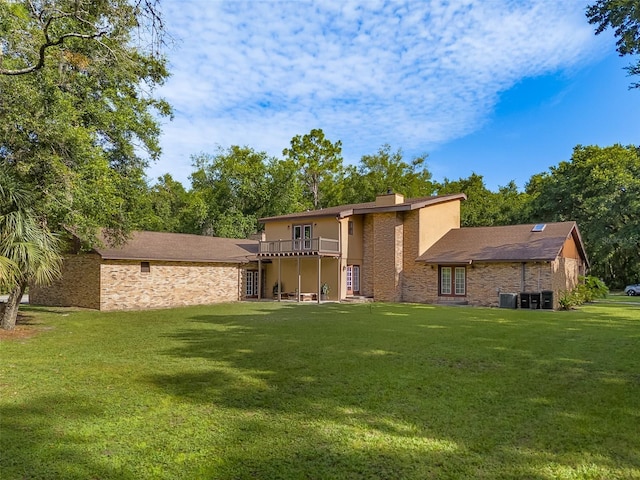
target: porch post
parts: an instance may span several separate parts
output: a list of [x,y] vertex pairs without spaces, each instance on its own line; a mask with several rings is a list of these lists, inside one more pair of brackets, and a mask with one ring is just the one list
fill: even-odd
[[318,256],[318,280],[317,299],[317,303],[319,304],[321,300],[321,258],[322,257]]
[[279,303],[281,300],[281,257],[278,257],[278,277],[277,296]]
[[258,300],[262,299],[262,287],[261,283],[262,275],[262,269],[261,258],[258,258]]
[[297,260],[297,272],[298,278],[297,297],[297,301],[300,302],[301,288],[301,281],[300,262],[300,258],[298,255]]

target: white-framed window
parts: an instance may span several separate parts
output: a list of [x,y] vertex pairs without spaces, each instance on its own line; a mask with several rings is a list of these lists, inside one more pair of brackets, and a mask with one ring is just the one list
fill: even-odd
[[439,266],[439,294],[445,296],[466,296],[466,267],[460,266]]

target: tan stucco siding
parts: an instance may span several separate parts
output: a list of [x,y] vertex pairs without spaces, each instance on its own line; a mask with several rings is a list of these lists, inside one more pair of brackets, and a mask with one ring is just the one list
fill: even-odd
[[62,277],[49,286],[44,287],[30,286],[30,303],[37,305],[56,306],[72,306],[95,309],[99,309],[100,281],[100,255],[87,253],[75,255],[65,255],[63,259],[62,272]]
[[244,279],[242,268],[234,264],[191,263],[185,262],[150,262],[150,272],[142,273],[140,261],[103,261],[100,273],[101,297],[100,310],[129,310],[209,304],[239,300],[242,294]]
[[[419,235],[418,251],[415,254],[414,258],[421,255],[437,241],[445,235],[450,230],[456,228],[460,228],[460,200],[456,200],[423,208],[419,210],[419,231],[415,233]],[[414,255],[413,251],[407,253]]]

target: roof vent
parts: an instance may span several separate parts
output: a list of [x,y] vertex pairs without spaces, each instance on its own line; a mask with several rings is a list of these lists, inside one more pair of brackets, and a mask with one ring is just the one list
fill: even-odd
[[537,224],[532,228],[531,232],[541,232],[545,229],[546,225],[547,224]]

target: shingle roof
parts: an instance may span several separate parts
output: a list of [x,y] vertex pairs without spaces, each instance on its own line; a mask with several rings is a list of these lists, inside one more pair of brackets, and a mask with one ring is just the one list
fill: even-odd
[[566,240],[573,235],[580,254],[586,262],[588,262],[577,226],[575,222],[562,222],[560,223],[548,223],[542,231],[532,232],[534,224],[490,227],[470,227],[451,230],[419,257],[418,261],[433,264],[446,264],[484,262],[537,261],[554,261],[560,253]]
[[456,200],[467,199],[466,195],[462,194],[449,194],[451,195],[432,196],[407,199],[402,203],[394,205],[377,205],[375,201],[363,203],[342,205],[338,206],[321,209],[263,218],[259,219],[260,222],[264,222],[313,217],[337,216],[341,218],[353,215],[380,212],[400,211],[413,210],[430,205]]
[[258,242],[253,240],[235,239],[185,234],[142,231],[134,231],[126,244],[116,247],[108,246],[93,248],[103,259],[116,260],[163,261],[226,263],[245,263],[255,258],[258,248]]

